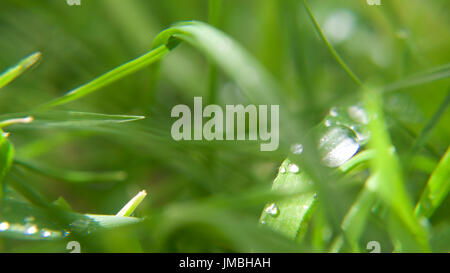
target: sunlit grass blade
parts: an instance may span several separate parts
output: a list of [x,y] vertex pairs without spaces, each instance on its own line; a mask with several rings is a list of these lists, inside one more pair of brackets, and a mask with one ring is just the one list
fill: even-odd
[[414,213],[411,201],[403,184],[400,164],[395,154],[390,152],[392,146],[388,132],[385,123],[379,96],[373,89],[367,89],[364,94],[366,103],[371,119],[369,123],[370,131],[372,135],[369,144],[370,147],[375,150],[375,156],[371,162],[371,166],[374,172],[378,173],[377,179],[372,188],[389,208],[393,217],[388,218],[393,221],[396,220],[391,226],[392,238],[401,238],[406,240],[401,240],[393,239],[397,251],[429,251],[426,232],[420,224]]
[[41,56],[41,52],[36,52],[21,60],[18,64],[13,67],[10,68],[1,74],[0,75],[0,88],[4,87],[5,86],[16,78],[18,77],[35,64],[37,63]]
[[420,216],[424,216],[428,218],[433,214],[436,209],[440,206],[447,196],[450,189],[450,148],[448,148],[446,152],[440,161],[438,165],[431,175],[421,196],[420,200],[417,205],[415,209],[416,215]]
[[127,177],[126,173],[122,171],[108,172],[98,172],[76,171],[64,170],[51,167],[41,163],[15,158],[14,163],[18,165],[46,176],[54,178],[60,180],[72,183],[80,183],[103,182],[114,182],[123,181]]
[[143,68],[153,63],[158,61],[163,56],[169,52],[169,50],[164,44],[139,57],[111,70],[104,74],[85,84],[70,91],[61,97],[49,102],[42,105],[37,108],[42,110],[68,103],[81,98],[107,85]]
[[144,189],[143,191],[141,191],[126,204],[116,215],[117,216],[131,216],[134,211],[140,204],[144,199],[146,197],[147,193]]

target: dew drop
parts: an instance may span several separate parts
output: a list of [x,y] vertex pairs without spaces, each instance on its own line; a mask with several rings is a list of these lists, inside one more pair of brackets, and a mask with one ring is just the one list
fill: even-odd
[[36,225],[33,225],[29,227],[25,230],[25,234],[30,235],[35,234],[38,230],[38,229]]
[[40,235],[44,238],[47,238],[51,236],[52,234],[53,233],[49,230],[45,229],[42,230],[42,235]]
[[286,173],[286,168],[283,166],[281,166],[279,170],[279,172],[283,174]]
[[326,127],[330,127],[332,124],[333,123],[329,120],[325,120],[324,124],[325,124]]
[[8,230],[10,226],[9,222],[1,222],[0,225],[0,232],[2,232]]
[[274,204],[276,203],[273,203],[269,205],[265,210],[266,213],[272,216],[277,216],[279,212],[278,207]]
[[340,126],[336,126],[329,129],[325,134],[320,140],[319,145],[319,149],[321,153],[322,160],[327,166],[332,167],[337,167],[341,165],[351,158],[358,151],[360,146],[357,141],[355,133],[347,127]]
[[350,118],[359,123],[364,124],[368,124],[368,117],[366,112],[361,106],[353,105],[355,106],[350,106],[348,109],[348,113],[350,117]]
[[333,117],[339,116],[338,115],[338,113],[337,108],[333,107],[333,109],[332,107],[329,114]]
[[291,173],[295,173],[299,172],[299,167],[295,164],[292,163],[288,165],[288,171]]
[[293,154],[297,154],[298,155],[302,153],[303,151],[303,145],[301,144],[294,144],[291,146],[291,150]]

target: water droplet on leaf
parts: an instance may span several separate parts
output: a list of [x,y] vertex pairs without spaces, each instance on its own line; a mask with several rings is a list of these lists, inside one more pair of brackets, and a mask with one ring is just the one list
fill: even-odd
[[36,225],[33,225],[29,227],[25,230],[25,232],[28,236],[29,235],[35,234],[38,230],[38,229]]
[[291,146],[291,150],[293,154],[297,154],[298,155],[302,153],[303,151],[303,145],[301,144],[294,144]]
[[10,226],[9,222],[1,222],[0,225],[0,232],[8,230]]
[[297,173],[299,171],[299,167],[295,164],[292,163],[288,165],[288,171],[291,173]]
[[275,203],[273,203],[269,205],[265,210],[266,213],[272,216],[277,216],[279,212],[279,210],[277,206],[276,207]]
[[321,154],[322,160],[327,166],[332,167],[337,167],[341,165],[347,161],[358,151],[360,146],[353,131],[346,127],[340,126],[330,127],[325,134],[319,141],[319,149]]

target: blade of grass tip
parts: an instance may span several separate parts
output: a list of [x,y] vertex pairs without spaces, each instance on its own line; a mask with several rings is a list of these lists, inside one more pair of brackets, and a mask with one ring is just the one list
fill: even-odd
[[316,30],[328,49],[335,59],[349,76],[352,78],[355,83],[362,87],[363,85],[362,81],[359,78],[349,67],[334,48],[326,37],[317,21],[312,12],[306,0],[303,0],[303,3],[310,18]]
[[62,170],[45,165],[40,163],[32,162],[15,158],[14,163],[43,175],[50,177],[68,182],[75,183],[105,182],[118,182],[123,181],[127,177],[126,173],[122,171],[108,172],[89,172]]
[[7,119],[9,120],[0,121],[0,128],[3,128],[11,125],[20,124],[26,124],[30,123],[34,121],[34,119],[32,116],[28,116],[28,117],[21,118]]
[[40,52],[36,52],[21,60],[18,64],[13,67],[10,68],[1,74],[0,75],[0,88],[2,88],[19,76],[25,72],[28,69],[38,62],[42,55]]
[[[371,162],[372,168],[378,175],[375,183],[373,183],[373,189],[387,205],[398,219],[404,228],[398,229],[399,225],[388,222],[388,226],[392,226],[392,241],[396,242],[396,246],[401,246],[400,251],[429,251],[426,232],[420,224],[414,213],[411,201],[403,184],[399,160],[394,153],[390,152],[392,146],[389,134],[385,125],[383,112],[381,110],[381,100],[378,93],[371,89],[367,88],[364,93],[364,97],[370,117],[369,128],[372,136],[369,141],[369,147],[375,150],[375,156]],[[389,218],[390,221],[395,218]]]
[[142,190],[125,205],[116,215],[117,216],[130,216],[143,200],[146,197],[147,193],[145,190]]
[[438,109],[420,133],[419,135],[414,142],[410,150],[410,155],[412,155],[422,147],[425,145],[433,129],[439,121],[442,116],[445,112],[447,108],[450,103],[450,90],[449,90],[446,97],[440,105]]
[[416,206],[415,211],[416,215],[425,217],[430,218],[434,212],[441,204],[444,201],[450,190],[450,148],[448,148],[446,152],[433,172],[430,177],[418,203]]
[[77,100],[99,89],[132,73],[161,59],[164,55],[168,53],[170,49],[166,45],[162,45],[153,49],[147,53],[139,57],[117,67],[102,75],[87,83],[76,88],[62,96],[52,101],[46,103],[38,107],[38,110],[45,110],[56,106],[61,105]]

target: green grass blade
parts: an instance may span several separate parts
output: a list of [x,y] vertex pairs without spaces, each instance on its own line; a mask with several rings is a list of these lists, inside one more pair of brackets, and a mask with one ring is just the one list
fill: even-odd
[[406,78],[390,84],[385,87],[382,91],[387,92],[391,92],[413,87],[425,84],[444,79],[448,79],[450,76],[450,65],[446,64],[437,68],[432,69],[429,71],[412,75]]
[[7,134],[5,134],[0,128],[0,201],[3,197],[3,181],[11,166],[13,160],[14,154],[14,150],[12,145],[8,139],[7,138]]
[[[371,208],[376,201],[377,197],[376,192],[373,191],[373,184],[377,181],[376,173],[367,180],[364,187],[354,203],[344,218],[342,225],[342,229],[346,240],[350,245],[353,252],[360,252],[359,245],[358,241],[363,232],[369,216]],[[334,250],[338,251],[339,249]]]
[[320,26],[317,21],[312,12],[306,0],[303,0],[304,5],[309,16],[316,30],[320,36],[330,52],[336,60],[344,70],[350,77],[356,83],[360,86],[364,86],[362,82],[359,78],[350,68],[345,62],[326,37]]
[[404,239],[395,243],[397,247],[397,251],[429,251],[426,233],[415,216],[411,202],[403,183],[399,161],[395,154],[390,152],[392,146],[388,132],[386,128],[380,100],[377,93],[372,90],[365,90],[365,101],[371,117],[369,124],[370,131],[372,135],[369,144],[370,147],[375,150],[375,156],[371,163],[373,171],[379,174],[373,186],[373,190],[377,192],[378,196],[384,201],[395,217],[389,219],[392,221],[399,219],[392,226],[392,236]]
[[424,216],[429,218],[434,212],[442,203],[444,201],[450,190],[450,148],[448,148],[446,152],[433,172],[430,177],[418,203],[415,209],[416,215],[420,216]]
[[48,109],[56,106],[65,104],[74,101],[83,97],[93,92],[138,70],[155,62],[159,60],[166,54],[170,51],[166,46],[162,45],[162,46],[155,48],[149,52],[116,68],[108,72],[85,84],[70,91],[63,96],[40,106],[38,109]]
[[63,170],[48,166],[44,164],[15,158],[14,163],[25,168],[36,172],[46,176],[54,178],[60,180],[72,183],[80,183],[103,182],[118,182],[123,181],[127,177],[126,173],[122,171],[108,172],[99,172],[75,171]]
[[97,126],[111,124],[118,124],[141,120],[145,118],[144,116],[124,115],[115,115],[95,113],[71,111],[47,111],[45,112],[36,112],[26,113],[32,115],[32,118],[18,119],[13,116],[22,115],[24,114],[14,114],[11,119],[11,115],[0,116],[0,118],[4,117],[8,119],[0,123],[0,127],[12,125],[19,125],[25,123],[29,123],[32,119],[33,123],[27,124],[27,128],[89,128]]
[[28,69],[38,62],[41,56],[41,52],[36,52],[21,60],[18,64],[13,67],[10,68],[1,74],[0,75],[0,88],[2,88],[25,72]]
[[116,215],[117,216],[131,216],[134,211],[140,204],[144,199],[146,197],[147,193],[144,189],[143,191],[141,191],[126,204]]
[[271,104],[281,104],[281,99],[280,88],[265,68],[238,43],[221,31],[205,23],[194,21],[189,22],[181,22],[162,32],[155,38],[154,47],[158,47],[162,45],[166,45],[171,48],[181,40],[190,44],[213,61],[231,78],[235,81],[252,103]]
[[422,130],[419,135],[414,142],[411,148],[410,153],[412,155],[422,147],[425,145],[430,136],[432,131],[443,115],[447,109],[447,108],[450,103],[450,91],[449,91],[443,102],[441,104],[438,109]]

